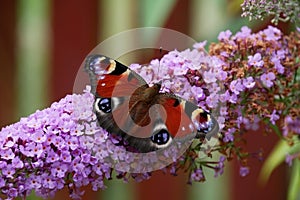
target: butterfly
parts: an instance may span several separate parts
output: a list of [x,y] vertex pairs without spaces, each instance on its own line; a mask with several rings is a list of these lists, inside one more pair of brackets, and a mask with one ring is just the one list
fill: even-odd
[[193,103],[171,93],[161,93],[162,81],[149,86],[142,77],[128,67],[113,59],[102,55],[89,55],[85,61],[85,70],[89,73],[92,87],[92,91],[95,95],[94,108],[98,123],[101,127],[111,134],[121,136],[129,146],[134,148],[138,152],[145,153],[163,149],[169,146],[174,142],[183,142],[198,138],[204,139],[207,135],[218,132],[219,128],[217,121],[210,113],[200,108]]

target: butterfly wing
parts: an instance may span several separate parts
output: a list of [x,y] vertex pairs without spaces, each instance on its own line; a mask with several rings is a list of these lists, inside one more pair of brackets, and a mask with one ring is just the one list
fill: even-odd
[[[95,104],[96,112],[100,126],[110,131],[114,130],[112,126],[117,127],[114,122],[113,117],[118,117],[118,123],[121,127],[125,122],[128,117],[129,109],[129,102],[130,98],[137,101],[141,92],[149,87],[142,77],[137,74],[124,65],[110,58],[100,55],[90,55],[86,60],[85,70],[89,72],[90,77],[93,88],[92,90],[95,95]],[[116,115],[113,116],[109,116],[113,113]],[[103,126],[102,126],[102,122],[105,122]]]
[[[140,98],[154,89],[149,87],[146,82],[137,74],[124,65],[110,58],[100,55],[91,55],[86,60],[85,70],[89,73],[92,85],[92,91],[95,95],[95,101],[94,106],[99,125],[110,133],[122,136],[132,146],[141,152],[146,152],[154,150],[149,144],[150,138],[152,134],[154,125],[160,118],[159,114],[153,108],[151,103],[145,101]],[[158,89],[156,89],[153,94],[158,93]]]
[[130,96],[136,89],[141,88],[147,88],[148,86],[144,79],[136,73],[128,68],[128,67],[110,58],[106,57],[102,55],[91,55],[86,58],[85,69],[89,74],[91,80],[92,88],[92,92],[103,98],[118,97]]
[[199,138],[205,138],[206,136],[210,136],[215,134],[219,131],[219,127],[216,119],[209,113],[191,102],[187,101],[186,100],[171,94],[161,94],[159,97],[165,111],[163,112],[168,113],[166,117],[165,122],[167,129],[172,137],[174,139],[178,141],[182,141],[196,137]]

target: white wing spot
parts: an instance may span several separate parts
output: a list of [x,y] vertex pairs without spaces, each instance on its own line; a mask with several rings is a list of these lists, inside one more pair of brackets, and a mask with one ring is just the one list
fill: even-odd
[[181,128],[183,132],[184,131],[186,130],[184,126]]
[[194,126],[191,122],[189,125],[189,129],[192,131],[194,131]]
[[103,83],[102,82],[101,86],[105,86],[107,84]]

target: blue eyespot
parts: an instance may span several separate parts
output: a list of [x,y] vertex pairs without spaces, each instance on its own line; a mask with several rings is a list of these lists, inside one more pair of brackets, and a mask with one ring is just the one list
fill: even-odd
[[105,113],[110,113],[112,110],[111,103],[111,99],[109,98],[103,98],[98,101],[98,105],[97,105],[99,109],[100,110]]
[[151,137],[152,142],[153,142],[159,145],[163,145],[167,143],[169,141],[170,137],[169,133],[165,130],[163,129],[161,130],[157,133]]

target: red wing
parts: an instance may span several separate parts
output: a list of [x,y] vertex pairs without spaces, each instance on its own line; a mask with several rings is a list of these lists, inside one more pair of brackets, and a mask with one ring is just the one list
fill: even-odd
[[182,138],[187,136],[191,136],[191,134],[196,134],[196,130],[191,119],[191,115],[189,117],[185,109],[186,101],[182,99],[176,98],[172,96],[165,95],[163,96],[159,96],[163,99],[162,104],[167,114],[166,118],[166,122],[165,122],[170,134],[171,134],[173,138]]
[[114,97],[131,96],[132,93],[137,89],[141,87],[148,87],[147,83],[137,74],[124,65],[114,60],[104,56],[100,55],[93,55],[88,57],[86,63],[86,67],[91,77],[92,81],[96,81],[97,86],[96,87],[96,93],[101,97],[109,98]]
[[127,71],[120,75],[110,75],[112,74],[103,75],[101,79],[98,82],[96,91],[99,96],[102,97],[107,98],[114,97],[131,96],[137,89],[142,87],[147,88],[148,86],[147,84],[143,84],[139,79],[135,77],[133,72],[131,70],[127,69]]
[[219,130],[219,126],[217,120],[209,113],[200,108],[194,104],[190,102],[180,98],[173,96],[169,95],[165,95],[165,97],[161,97],[162,101],[162,105],[163,105],[167,113],[166,122],[165,122],[168,129],[173,138],[184,138],[190,136],[187,138],[194,137],[201,138],[206,137],[210,137],[215,134],[217,134]]

